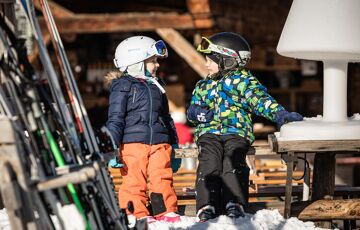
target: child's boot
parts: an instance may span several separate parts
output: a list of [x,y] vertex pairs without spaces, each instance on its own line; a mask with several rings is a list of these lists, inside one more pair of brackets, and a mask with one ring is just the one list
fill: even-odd
[[170,213],[167,213],[161,216],[157,217],[156,216],[156,220],[161,221],[168,222],[172,223],[181,221],[180,215],[176,213],[172,212],[168,212]]
[[216,216],[215,212],[215,208],[214,207],[210,205],[206,205],[197,212],[197,216],[198,222],[205,222],[211,219],[214,219]]
[[238,203],[230,202],[228,202],[226,206],[226,215],[231,218],[235,218],[244,217],[245,215],[245,213],[242,205]]

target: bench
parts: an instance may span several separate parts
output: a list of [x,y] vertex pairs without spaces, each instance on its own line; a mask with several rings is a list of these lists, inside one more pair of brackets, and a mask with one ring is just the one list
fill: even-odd
[[[286,172],[282,171],[273,171],[274,167],[270,172],[267,168],[264,171],[261,167],[257,169],[257,173],[250,174],[249,201],[249,206],[247,211],[250,213],[256,213],[256,211],[266,208],[267,209],[279,209],[280,213],[284,213],[284,206],[283,197],[285,197],[285,184]],[[196,204],[195,190],[196,170],[186,170],[182,168],[174,175],[174,183],[173,183],[178,200],[179,212],[185,215],[194,216],[196,212],[195,206]],[[334,196],[336,198],[350,199],[353,198],[360,197],[360,187],[355,187],[344,185],[335,185]],[[300,202],[303,192],[303,185],[302,187],[303,180],[298,181],[293,181],[292,197],[296,197]],[[113,178],[116,194],[119,189],[122,181],[120,170],[109,168],[109,171]],[[350,220],[344,220],[344,226],[354,226],[354,221]],[[304,172],[300,171],[295,171],[293,175],[296,178],[300,178]],[[294,211],[291,216],[297,215]]]
[[[266,188],[270,186],[274,187],[276,185],[285,185],[286,172],[280,172],[274,171],[276,172],[262,172],[250,174],[250,185],[249,189],[250,197],[256,198],[265,197],[275,197],[283,196],[284,192],[280,193],[276,190],[272,192],[272,188]],[[181,168],[178,172],[174,174],[174,180],[173,185],[179,201],[179,205],[194,204],[195,202],[195,192],[196,170],[188,170]],[[113,179],[114,187],[116,192],[118,191],[122,182],[122,178],[119,169],[109,168],[109,171]],[[293,180],[294,185],[301,185],[303,182],[303,180],[297,181]],[[294,172],[294,176],[300,177],[303,173],[299,171]],[[294,194],[299,195],[295,191]],[[267,201],[273,201],[272,199]]]

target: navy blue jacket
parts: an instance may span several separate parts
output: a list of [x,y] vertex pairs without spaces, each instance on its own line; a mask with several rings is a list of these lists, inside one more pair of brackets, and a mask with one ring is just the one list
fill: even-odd
[[131,143],[157,144],[162,143],[177,144],[178,140],[174,123],[169,113],[168,101],[166,95],[161,93],[157,86],[140,79],[134,78],[128,75],[126,75],[112,81],[110,89],[110,96],[107,126],[117,144]]

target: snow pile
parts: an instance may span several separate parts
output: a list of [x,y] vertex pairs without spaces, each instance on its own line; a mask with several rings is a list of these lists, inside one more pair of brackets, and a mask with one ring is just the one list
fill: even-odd
[[202,230],[242,230],[258,230],[262,229],[266,230],[270,229],[277,230],[275,229],[289,230],[312,229],[319,229],[321,228],[316,228],[313,222],[302,222],[296,218],[284,219],[281,215],[278,210],[268,210],[264,209],[259,211],[254,215],[248,214],[245,217],[236,219],[232,219],[225,216],[221,216],[217,218],[204,223],[195,223],[195,217],[187,217],[185,216],[181,217],[182,221],[178,223],[174,223],[156,222],[150,224],[149,227],[150,230],[187,229]]
[[349,119],[352,120],[360,120],[360,114],[358,113],[357,113],[353,114],[353,116]]
[[[304,120],[307,121],[322,121],[323,117],[322,115],[318,115],[315,117],[304,117]],[[349,120],[353,120],[356,121],[360,120],[360,113],[354,113],[353,116],[350,117]]]
[[321,121],[323,119],[322,115],[318,115],[315,117],[304,117],[304,120],[309,121]]
[[[316,229],[318,230],[322,228],[316,228],[313,222],[303,222],[294,217],[286,220],[281,215],[278,210],[268,210],[264,209],[259,211],[254,215],[248,214],[247,213],[245,217],[236,219],[232,219],[225,216],[221,216],[217,218],[204,223],[200,223],[196,222],[196,217],[181,216],[182,221],[177,223],[154,222],[149,225],[149,230],[183,230],[187,229],[192,230],[253,230],[269,230],[267,229],[275,230],[279,229],[284,230],[300,230],[307,229],[305,230]],[[10,230],[8,218],[5,209],[1,209],[0,212],[0,230]]]

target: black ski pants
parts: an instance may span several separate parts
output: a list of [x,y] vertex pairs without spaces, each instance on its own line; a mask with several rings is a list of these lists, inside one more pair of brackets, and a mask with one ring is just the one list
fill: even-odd
[[196,206],[197,210],[207,205],[211,205],[215,207],[216,212],[218,215],[223,214],[225,206],[229,201],[236,202],[246,206],[248,201],[249,177],[249,168],[246,163],[246,154],[250,146],[249,142],[245,139],[237,135],[226,135],[204,134],[198,139],[199,157],[199,165],[197,170],[196,189]]

